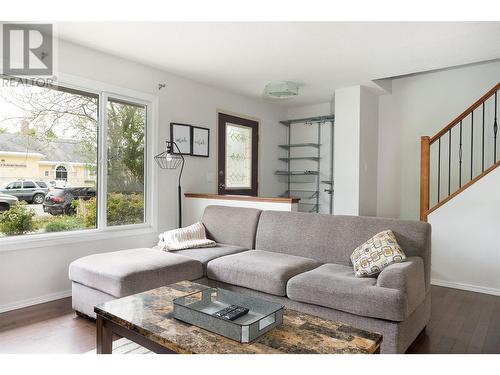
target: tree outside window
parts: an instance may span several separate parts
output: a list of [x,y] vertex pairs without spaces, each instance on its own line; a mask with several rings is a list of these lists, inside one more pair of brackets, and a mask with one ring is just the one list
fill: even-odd
[[[0,89],[0,151],[13,151],[20,158],[2,161],[2,165],[12,165],[11,170],[17,171],[11,176],[3,173],[6,169],[0,169],[0,186],[24,179],[45,182],[50,188],[43,205],[47,205],[47,197],[59,202],[62,198],[53,196],[58,194],[72,202],[60,213],[46,213],[45,209],[29,202],[20,209],[33,214],[34,226],[28,230],[15,232],[19,234],[91,228],[97,228],[97,195],[98,114],[99,95],[60,87],[45,88],[26,85],[2,85]],[[107,103],[107,182],[105,187],[107,226],[144,223],[145,219],[145,163],[144,158],[145,150],[146,106],[110,98]],[[11,234],[3,232],[0,224],[0,236]],[[71,174],[65,165],[71,165]],[[47,169],[54,170],[52,177]],[[82,192],[88,192],[80,196],[76,196]],[[66,182],[60,185],[57,181]]]

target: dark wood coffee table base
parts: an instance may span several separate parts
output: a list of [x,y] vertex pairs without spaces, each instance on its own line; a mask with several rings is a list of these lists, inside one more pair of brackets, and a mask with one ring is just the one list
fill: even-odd
[[243,344],[205,330],[174,319],[172,315],[172,299],[206,288],[206,286],[186,281],[178,283],[104,303],[95,307],[97,318],[97,354],[112,354],[112,342],[113,334],[126,338],[156,353],[217,354],[332,354],[350,353],[371,354],[379,353],[382,335],[366,331],[307,314],[291,310],[285,310],[283,324],[274,328],[251,343]]
[[133,331],[123,327],[100,315],[97,315],[96,323],[97,335],[97,345],[96,350],[97,354],[112,354],[112,345],[113,341],[112,339],[114,334],[128,339],[146,348],[155,353],[162,354],[176,354],[176,352],[169,349],[162,345],[156,343]]

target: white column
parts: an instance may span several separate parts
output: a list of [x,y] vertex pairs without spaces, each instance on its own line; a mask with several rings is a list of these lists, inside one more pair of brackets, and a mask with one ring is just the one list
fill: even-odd
[[334,214],[341,215],[363,215],[372,216],[376,215],[377,177],[378,122],[378,97],[370,92],[365,88],[359,85],[335,90],[334,165]]

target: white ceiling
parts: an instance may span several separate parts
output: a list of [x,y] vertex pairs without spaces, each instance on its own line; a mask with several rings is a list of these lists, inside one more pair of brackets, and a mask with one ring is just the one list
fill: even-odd
[[132,60],[204,83],[253,97],[261,97],[265,84],[274,81],[294,81],[300,83],[300,95],[284,103],[293,106],[329,101],[335,89],[357,84],[372,85],[373,80],[485,61],[500,58],[500,22],[395,23],[391,22],[348,23],[344,22],[300,23],[289,22],[275,23],[207,23],[151,22],[107,22],[97,23],[66,22],[57,24],[59,36],[63,39]]

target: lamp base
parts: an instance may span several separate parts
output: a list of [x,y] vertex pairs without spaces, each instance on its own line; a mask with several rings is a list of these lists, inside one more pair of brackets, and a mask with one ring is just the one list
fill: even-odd
[[182,190],[180,185],[178,185],[178,211],[179,223],[178,227],[181,228],[182,228]]

